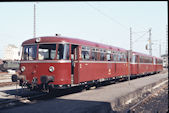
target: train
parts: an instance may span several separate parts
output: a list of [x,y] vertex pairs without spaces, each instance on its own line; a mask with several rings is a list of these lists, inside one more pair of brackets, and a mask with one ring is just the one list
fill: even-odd
[[19,62],[21,61],[17,60],[2,60],[2,63],[0,65],[0,72],[7,72],[9,70],[13,70],[18,71],[19,69]]
[[[15,82],[19,81],[20,86],[24,85],[29,88],[32,89],[50,90],[51,89],[62,89],[77,86],[82,86],[87,87],[99,84],[100,82],[115,80],[121,78],[125,78],[129,76],[134,77],[140,75],[153,74],[157,73],[163,70],[162,63],[162,59],[154,56],[152,56],[137,52],[131,52],[128,50],[121,48],[104,44],[89,41],[76,38],[65,37],[60,35],[54,36],[48,36],[38,37],[26,40],[22,44],[22,56],[20,62],[20,70],[18,74],[12,75],[12,81]],[[129,60],[129,53],[132,56]]]

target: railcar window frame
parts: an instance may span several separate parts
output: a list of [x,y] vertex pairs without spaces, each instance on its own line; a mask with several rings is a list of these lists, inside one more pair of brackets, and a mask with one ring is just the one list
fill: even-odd
[[117,51],[112,51],[112,61],[117,61]]
[[117,52],[117,57],[116,61],[120,62],[124,61],[123,60],[122,52],[120,51]]
[[55,60],[56,56],[56,44],[39,44],[38,51],[38,60]]
[[[56,60],[69,60],[70,54],[69,56],[70,51],[69,53],[70,49],[70,44],[68,43],[58,43],[57,54],[56,58],[58,59]],[[59,48],[62,46],[60,45],[64,45],[62,47],[64,48]],[[61,49],[61,53],[60,50],[59,49]]]
[[[86,60],[86,61],[90,60],[90,54],[91,50],[90,47],[86,46],[82,46],[81,52],[81,56],[82,60]],[[86,55],[86,53],[87,53],[87,54]]]
[[113,60],[112,59],[111,50],[107,50],[106,56],[106,60],[109,61]]
[[98,61],[99,60],[98,57],[98,51],[99,53],[98,48],[91,48],[91,60],[94,61]]
[[[24,50],[22,51],[22,57],[21,57],[21,60],[27,60],[28,62],[29,60],[36,60],[37,59],[37,48],[38,48],[38,45],[37,44],[31,44],[31,45],[23,45],[22,49]],[[29,50],[30,48],[32,48],[32,47],[34,48],[33,50],[35,52],[31,53],[31,57],[29,52],[31,51]],[[25,48],[25,47],[27,47]],[[33,55],[33,57],[32,56]],[[29,49],[28,48],[29,48]],[[27,52],[26,52],[27,51]],[[26,56],[25,56],[26,55]]]
[[100,56],[99,60],[101,61],[105,61],[106,60],[105,55],[106,57],[106,50],[104,49],[100,49],[99,53],[100,53],[99,57]]

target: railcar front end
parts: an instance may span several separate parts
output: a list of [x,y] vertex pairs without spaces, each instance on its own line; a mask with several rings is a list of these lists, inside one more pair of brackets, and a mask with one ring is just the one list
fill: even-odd
[[21,85],[25,85],[29,88],[36,89],[34,88],[43,89],[47,89],[48,87],[52,87],[69,86],[71,83],[71,61],[69,58],[69,44],[64,42],[53,42],[53,43],[46,41],[38,42],[38,40],[36,39],[32,39],[22,44],[23,49],[22,50],[22,57],[20,63],[20,70],[19,75],[13,75],[12,77],[12,81],[16,81],[19,80],[20,84]]

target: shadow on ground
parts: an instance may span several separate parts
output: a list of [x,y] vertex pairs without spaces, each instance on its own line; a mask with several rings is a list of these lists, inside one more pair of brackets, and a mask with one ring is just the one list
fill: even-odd
[[[31,99],[32,98],[28,99],[34,103],[26,103],[26,104],[21,102],[20,101],[18,105],[10,106],[8,106],[4,108],[0,109],[0,113],[117,113],[111,109],[111,104],[107,102],[93,101],[78,100],[60,99],[56,98],[58,97],[70,94],[81,92],[84,89],[79,87],[75,87],[73,88],[61,89],[53,91],[52,93],[48,93],[50,94],[35,91],[31,91],[27,89],[7,90],[1,92],[3,92],[7,94],[12,95],[23,97],[35,96],[39,94],[47,94],[39,98]],[[2,102],[3,100],[4,99],[0,99]],[[5,99],[4,101],[6,101]],[[9,102],[9,99],[8,100]]]
[[13,108],[5,109],[1,110],[0,113],[113,113],[110,103],[106,102],[92,101],[76,100],[60,99],[51,99],[53,100],[43,101],[42,101],[38,103],[26,105],[14,107]]

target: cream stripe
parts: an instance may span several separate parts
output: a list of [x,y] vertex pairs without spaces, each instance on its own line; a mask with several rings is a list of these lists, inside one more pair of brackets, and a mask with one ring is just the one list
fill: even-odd
[[68,60],[57,60],[59,61],[53,60],[34,60],[32,61],[20,61],[20,63],[70,63],[72,61]]

